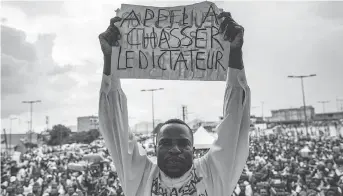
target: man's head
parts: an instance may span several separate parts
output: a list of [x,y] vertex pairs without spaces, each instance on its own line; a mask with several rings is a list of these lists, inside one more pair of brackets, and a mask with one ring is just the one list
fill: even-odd
[[177,119],[171,119],[162,124],[157,131],[156,140],[156,146],[157,162],[160,169],[168,176],[172,178],[176,178],[180,177],[188,171],[192,167],[193,161],[193,134],[191,129],[186,123],[181,120]]
[[260,195],[263,196],[268,196],[268,190],[264,188],[262,189],[260,189]]

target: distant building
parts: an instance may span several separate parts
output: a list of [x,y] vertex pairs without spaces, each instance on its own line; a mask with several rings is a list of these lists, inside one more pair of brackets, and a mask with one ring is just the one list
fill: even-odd
[[86,116],[82,117],[78,117],[77,120],[77,132],[89,131],[91,129],[98,129],[99,127],[99,120],[97,116]]
[[77,132],[77,126],[76,125],[72,125],[67,127],[73,132]]
[[42,139],[45,141],[47,141],[51,139],[51,138],[50,134],[48,130],[46,130],[42,132],[41,135]]
[[[304,107],[299,107],[301,108],[293,108],[285,109],[273,110],[271,111],[272,115],[271,117],[266,117],[266,120],[270,123],[300,123],[304,121],[305,119],[304,111]],[[306,111],[307,120],[310,121],[314,120],[315,115],[315,111],[313,107],[311,106],[306,106],[305,112]]]
[[315,115],[314,120],[317,121],[326,121],[339,120],[343,119],[343,112],[331,112],[329,113],[320,113]]
[[263,118],[261,117],[256,116],[252,115],[251,114],[250,119],[252,124],[263,124],[264,122]]

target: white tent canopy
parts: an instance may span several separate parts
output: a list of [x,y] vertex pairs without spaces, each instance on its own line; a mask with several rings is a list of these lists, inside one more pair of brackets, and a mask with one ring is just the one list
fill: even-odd
[[195,149],[207,149],[211,147],[215,139],[216,138],[209,134],[202,126],[198,128],[194,135],[194,145]]

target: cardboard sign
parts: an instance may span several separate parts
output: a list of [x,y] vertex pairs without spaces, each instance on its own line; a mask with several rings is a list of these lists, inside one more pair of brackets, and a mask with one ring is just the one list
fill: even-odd
[[119,42],[120,46],[112,49],[112,73],[122,78],[149,79],[180,80],[225,81],[228,67],[229,46],[229,42],[223,40],[223,36],[219,32],[220,22],[217,17],[220,11],[214,3],[208,2],[204,2],[191,5],[172,7],[156,7],[122,4],[116,15],[123,19],[119,22],[115,24],[120,28],[121,38]]

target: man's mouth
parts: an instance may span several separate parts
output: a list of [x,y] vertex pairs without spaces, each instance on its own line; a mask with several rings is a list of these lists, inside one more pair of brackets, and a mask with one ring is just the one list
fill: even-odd
[[183,159],[176,157],[171,158],[167,159],[167,164],[170,165],[175,165],[182,164],[183,163]]

